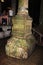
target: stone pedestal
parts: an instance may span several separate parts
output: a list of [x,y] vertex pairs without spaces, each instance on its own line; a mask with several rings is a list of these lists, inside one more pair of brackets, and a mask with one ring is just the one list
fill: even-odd
[[32,19],[28,18],[28,11],[29,10],[25,9],[29,7],[25,7],[25,3],[27,3],[27,0],[23,1],[25,0],[19,0],[19,4],[18,15],[17,13],[16,17],[13,18],[13,22],[12,33],[12,38],[9,40],[8,41],[6,47],[6,53],[8,56],[20,59],[22,58],[23,59],[27,59],[28,57],[32,52],[35,46],[35,40],[31,32],[32,23]]

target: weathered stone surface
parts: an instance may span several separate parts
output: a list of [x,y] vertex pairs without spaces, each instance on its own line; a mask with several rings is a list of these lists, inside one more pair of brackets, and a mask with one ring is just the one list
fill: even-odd
[[5,48],[6,49],[6,53],[8,56],[20,59],[27,59],[28,57],[28,55],[29,57],[34,49],[35,45],[35,40],[32,34],[30,34],[28,38],[27,36],[27,40],[19,38],[11,37],[13,38],[9,39]]
[[[24,4],[25,1],[23,0],[19,0],[19,7],[20,7],[22,8],[18,9],[18,14],[14,17],[16,18],[13,18],[12,22],[13,21],[12,34],[12,38],[9,40],[8,41],[5,47],[6,53],[8,56],[20,59],[22,58],[23,59],[27,59],[29,55],[31,55],[32,52],[35,46],[35,40],[32,34],[31,34],[32,20],[33,19],[28,19],[28,12],[24,6],[25,6],[25,2]],[[26,2],[27,4],[27,1]],[[21,3],[20,4],[20,2],[21,2]]]

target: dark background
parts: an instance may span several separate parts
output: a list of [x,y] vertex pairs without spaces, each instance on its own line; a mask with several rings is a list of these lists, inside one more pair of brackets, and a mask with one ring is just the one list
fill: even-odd
[[[12,3],[12,1],[14,0],[6,0],[3,2],[1,2],[1,12],[3,12],[3,11],[8,9],[8,7],[12,7],[12,5],[13,4],[15,5],[13,7],[15,8],[16,11],[15,14],[17,14],[18,8],[18,4],[19,0],[16,0]],[[15,4],[15,3],[16,3],[17,4]]]
[[[41,0],[29,0],[29,3],[28,6],[29,6],[28,12],[29,11],[29,15],[30,15],[30,17],[32,17],[33,18],[33,23],[32,22],[33,26],[32,27],[34,27],[34,24],[37,26],[39,25],[39,16],[40,16],[40,5],[41,5]],[[33,23],[35,23],[33,24]]]

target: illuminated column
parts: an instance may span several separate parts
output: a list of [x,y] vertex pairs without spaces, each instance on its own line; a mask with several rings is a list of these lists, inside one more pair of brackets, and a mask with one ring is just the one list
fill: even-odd
[[19,0],[18,12],[18,14],[24,14],[25,11],[25,14],[28,14],[28,9],[27,11],[28,5],[28,0]]
[[14,17],[12,23],[13,21],[12,34],[14,36],[11,36],[13,37],[8,40],[5,48],[6,48],[6,54],[11,57],[19,59],[26,59],[30,56],[27,55],[31,55],[32,52],[35,45],[35,41],[33,40],[35,40],[32,34],[31,33],[31,25],[32,27],[31,23],[32,25],[32,20],[28,19],[27,18],[28,14],[28,10],[25,8],[28,8],[28,0],[19,0],[18,14]]
[[[17,34],[16,34],[13,33],[13,37],[15,35],[16,36],[20,31],[21,34],[21,32],[26,33],[31,33],[32,21],[32,20],[33,19],[29,18],[28,11],[28,0],[19,0],[18,11],[18,12],[14,19],[13,18],[13,23],[12,32],[14,32],[16,31]],[[22,32],[21,30],[22,28]],[[26,32],[24,32],[24,31],[25,31]],[[18,37],[19,37],[19,36],[18,35]],[[18,31],[19,31],[19,32],[18,32]]]
[[4,2],[4,0],[1,0],[1,2]]
[[28,8],[28,0],[19,0],[19,8],[24,7],[24,8]]

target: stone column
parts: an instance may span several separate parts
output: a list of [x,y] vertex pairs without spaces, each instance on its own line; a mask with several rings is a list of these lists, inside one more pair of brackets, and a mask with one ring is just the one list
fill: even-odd
[[19,0],[19,5],[20,9],[21,7],[28,8],[28,0]]
[[18,12],[18,14],[22,14],[20,15],[24,14],[28,14],[28,9],[27,11],[28,5],[28,0],[19,0]]
[[[21,36],[26,34],[24,33],[31,33],[32,22],[32,18],[31,20],[29,20],[28,9],[27,11],[28,5],[28,0],[18,0],[19,2],[18,8],[18,12],[14,19],[13,20],[13,27],[12,28],[13,36],[17,36],[17,34],[19,34],[21,35],[18,35],[18,38],[20,36],[23,37]],[[16,32],[16,33],[15,34],[15,32]]]
[[19,0],[19,3],[18,14],[14,17],[13,22],[13,26],[12,35],[13,35],[11,39],[9,40],[8,41],[5,48],[6,48],[6,54],[11,57],[19,59],[27,59],[28,58],[28,54],[29,55],[32,53],[33,49],[35,46],[35,41],[33,40],[35,40],[32,34],[31,33],[31,28],[32,20],[30,20],[26,18],[28,16],[26,16],[28,12],[28,11],[25,9],[29,7],[27,7],[28,3],[27,5],[28,1],[27,3],[28,0]]

